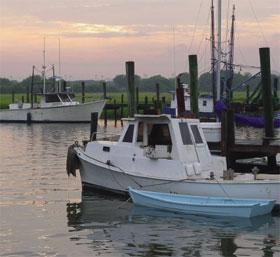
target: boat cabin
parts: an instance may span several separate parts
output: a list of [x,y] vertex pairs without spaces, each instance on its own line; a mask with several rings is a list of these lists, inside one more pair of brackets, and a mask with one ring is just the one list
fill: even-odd
[[40,106],[41,108],[46,107],[51,107],[64,105],[66,106],[71,105],[75,105],[80,104],[73,93],[63,92],[59,92],[61,93],[52,93],[38,94],[41,98]]
[[[126,119],[127,123],[122,133],[117,142],[99,140],[87,143],[85,151],[90,156],[93,154],[104,162],[109,162],[122,167],[126,170],[133,170],[142,175],[146,172],[151,169],[165,178],[173,176],[177,173],[177,177],[181,178],[186,176],[200,176],[203,172],[208,178],[211,171],[217,170],[217,163],[214,163],[200,125],[199,119],[172,119],[167,115],[135,115],[135,117]],[[219,165],[221,170],[225,168],[226,164],[223,160]],[[182,172],[181,167],[185,167]]]

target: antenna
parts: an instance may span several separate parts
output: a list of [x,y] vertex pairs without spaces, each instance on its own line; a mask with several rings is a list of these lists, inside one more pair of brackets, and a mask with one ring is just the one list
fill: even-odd
[[59,78],[61,75],[61,57],[60,44],[60,36],[59,38]]
[[220,100],[220,91],[221,83],[220,85],[221,79],[220,80],[221,74],[220,75],[221,62],[221,7],[222,5],[221,0],[218,0],[218,53],[217,70],[217,77],[216,75],[217,83],[217,101]]
[[43,84],[43,94],[45,94],[45,90],[46,78],[46,72],[45,57],[45,52],[46,54],[45,47],[45,35],[44,37],[44,42],[43,57],[43,64],[42,68]]
[[176,91],[176,58],[175,43],[175,34],[174,25],[173,28],[173,57],[174,73],[175,89]]

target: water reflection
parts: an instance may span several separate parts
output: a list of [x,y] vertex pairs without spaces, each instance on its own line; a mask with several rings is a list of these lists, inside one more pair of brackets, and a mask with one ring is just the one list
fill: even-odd
[[[130,255],[149,256],[240,256],[240,253],[247,255],[251,255],[258,256],[257,252],[263,256],[274,256],[279,248],[277,244],[277,239],[279,236],[279,226],[277,218],[267,215],[249,219],[191,215],[181,214],[170,212],[165,212],[149,208],[135,206],[130,202],[126,202],[124,199],[96,194],[91,196],[83,196],[81,202],[77,203],[68,203],[66,207],[68,222],[68,226],[72,228],[72,232],[85,231],[86,238],[91,240],[91,247],[100,254],[105,252],[109,255],[120,250]],[[81,244],[84,238],[74,238]],[[256,245],[250,242],[257,240],[258,248],[256,251]]]

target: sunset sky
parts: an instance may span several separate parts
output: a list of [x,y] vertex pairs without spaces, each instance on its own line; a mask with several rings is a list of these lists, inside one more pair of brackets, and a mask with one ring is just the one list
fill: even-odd
[[[43,59],[43,42],[46,37],[46,63],[48,67],[54,63],[58,74],[59,60],[59,37],[61,46],[61,76],[68,80],[81,79],[110,79],[119,74],[125,74],[125,61],[135,61],[136,73],[143,77],[160,74],[169,77],[188,70],[188,54],[197,54],[199,63],[199,73],[210,71],[210,47],[209,43],[210,29],[210,0],[198,0],[194,1],[186,0],[0,0],[0,21],[1,26],[0,49],[0,77],[21,80],[31,75],[33,64],[40,70]],[[230,29],[230,22],[233,4],[235,4],[236,25],[235,52],[234,63],[245,65],[259,66],[259,48],[269,46],[271,53],[271,66],[274,73],[280,74],[280,0],[223,0],[222,34],[223,42],[229,39],[226,35],[226,28]],[[243,69],[241,70],[256,73],[257,69]],[[213,0],[216,7],[218,0]],[[241,71],[238,67],[235,72]]]

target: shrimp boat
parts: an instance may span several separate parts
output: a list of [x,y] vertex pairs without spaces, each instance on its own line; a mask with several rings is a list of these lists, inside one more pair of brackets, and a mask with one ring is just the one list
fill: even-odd
[[181,195],[173,194],[161,193],[139,190],[135,190],[130,187],[129,186],[128,190],[134,204],[163,210],[168,211],[172,211],[185,213],[192,214],[199,214],[221,216],[242,217],[246,217],[246,218],[264,215],[271,212],[275,204],[275,200],[251,199],[222,198],[193,196]]
[[[20,101],[16,103],[9,104],[9,109],[0,110],[0,122],[41,122],[45,123],[54,122],[70,122],[68,123],[76,122],[80,123],[85,122],[90,122],[91,118],[91,113],[97,112],[99,118],[106,103],[106,99],[94,101],[86,103],[81,103],[76,99],[75,94],[63,85],[62,84],[62,78],[58,76],[55,76],[54,66],[52,65],[51,69],[53,70],[53,81],[54,79],[53,87],[50,92],[47,92],[46,87],[46,74],[45,53],[45,39],[44,41],[43,62],[41,74],[42,76],[42,93],[33,93],[33,83],[35,66],[33,66],[31,90],[31,103],[24,103]],[[33,103],[33,95],[38,95],[40,98],[40,103]]]
[[77,142],[68,149],[67,172],[76,175],[76,169],[79,168],[83,189],[101,189],[121,194],[128,194],[128,186],[138,190],[145,190],[149,191],[206,197],[219,197],[242,198],[276,200],[276,204],[280,205],[280,175],[262,175],[244,174],[236,172],[231,176],[227,176],[227,170],[225,157],[211,155],[199,120],[195,119],[175,118],[163,114],[161,115],[136,115],[132,118],[125,119],[127,123],[118,139],[110,135],[105,135],[97,140],[85,142],[81,145]]
[[65,91],[63,92],[46,93],[38,94],[40,97],[40,103],[34,103],[33,106],[29,103],[22,103],[22,102],[10,104],[8,109],[0,110],[0,122],[40,122],[44,123],[61,122],[65,122],[70,123],[74,122],[81,123],[86,122],[90,122],[92,112],[97,112],[99,118],[101,114],[107,100],[99,100],[86,103],[79,103],[74,94],[74,93]]

